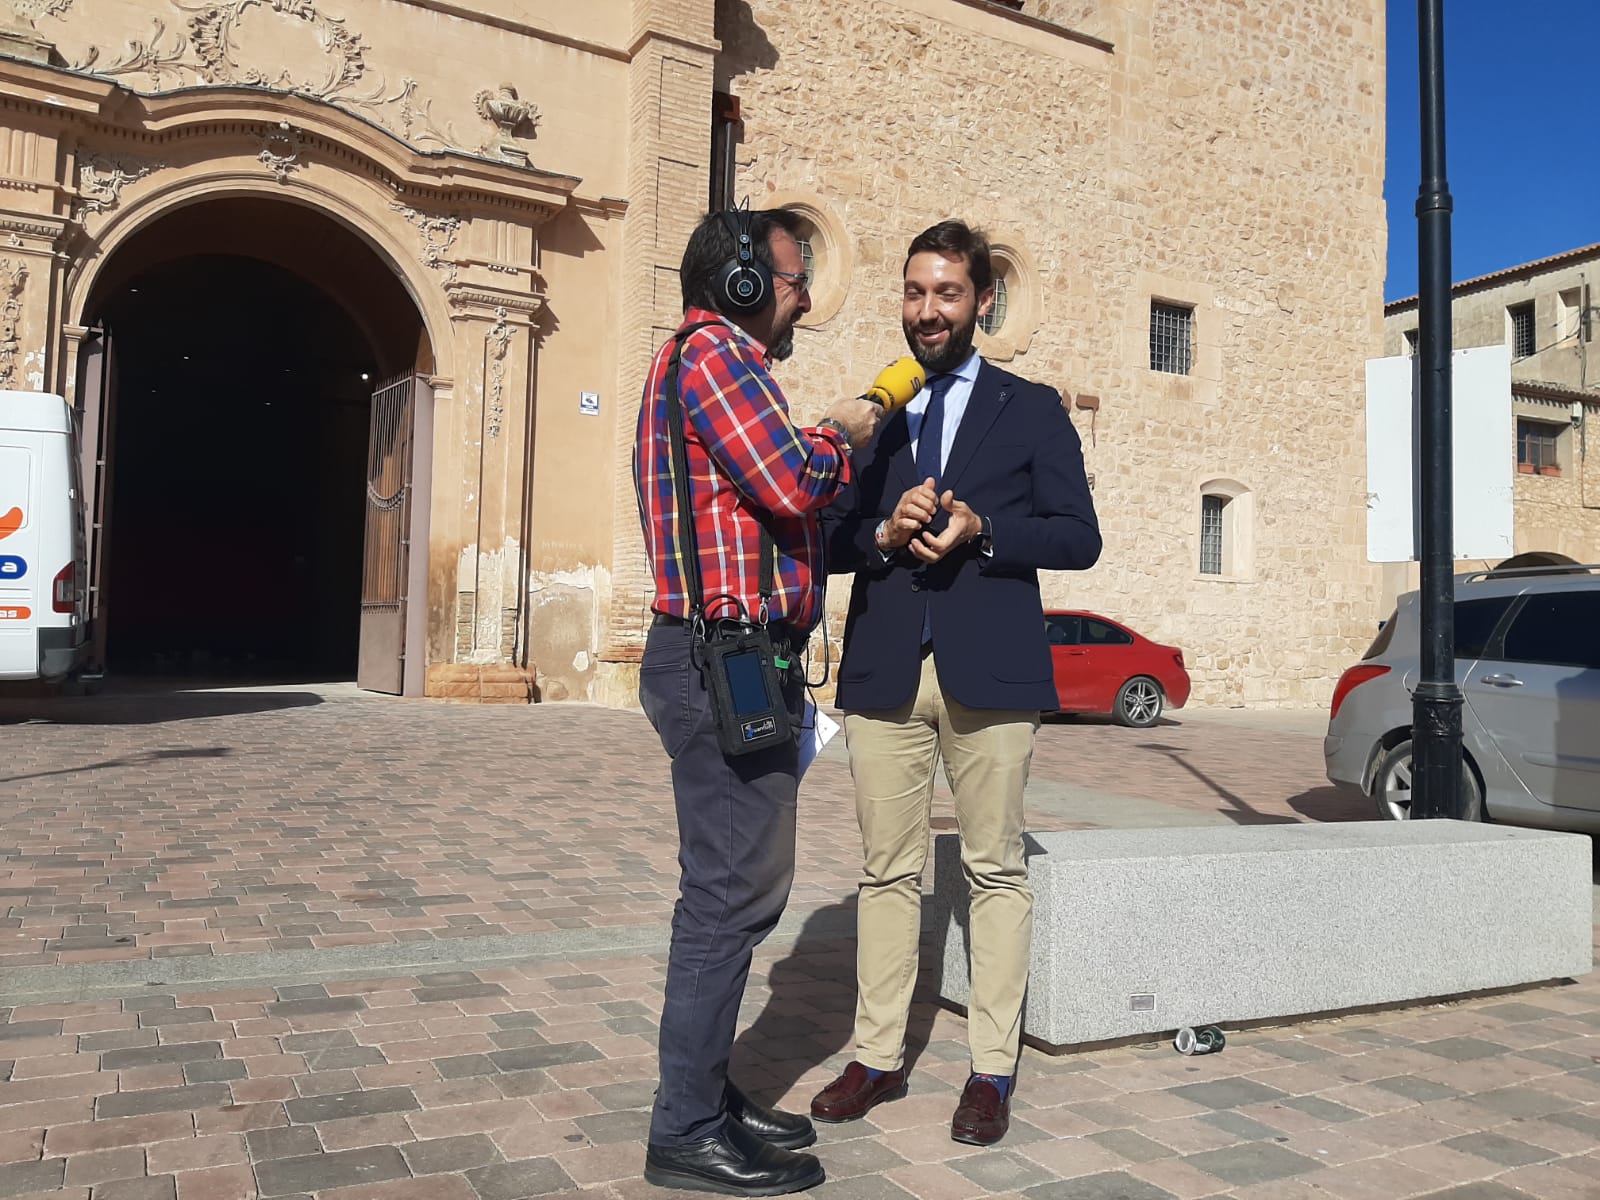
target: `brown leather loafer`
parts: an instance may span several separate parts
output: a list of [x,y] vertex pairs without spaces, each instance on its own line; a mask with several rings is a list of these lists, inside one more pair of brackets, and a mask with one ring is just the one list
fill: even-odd
[[875,1105],[884,1101],[902,1098],[907,1092],[905,1069],[885,1073],[875,1079],[870,1076],[867,1067],[852,1060],[841,1076],[822,1090],[812,1101],[810,1111],[815,1120],[832,1123],[843,1123],[861,1118]]
[[951,1134],[953,1140],[967,1144],[982,1146],[994,1145],[1003,1138],[1009,1127],[1009,1097],[1002,1099],[999,1091],[992,1083],[974,1076],[967,1083],[952,1119]]

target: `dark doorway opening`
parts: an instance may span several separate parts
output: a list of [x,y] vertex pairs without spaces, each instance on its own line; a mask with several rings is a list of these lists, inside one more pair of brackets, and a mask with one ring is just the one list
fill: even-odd
[[100,275],[83,322],[104,331],[101,381],[91,388],[80,374],[81,404],[94,404],[106,431],[103,549],[95,582],[97,636],[112,674],[244,681],[354,679],[362,630],[364,537],[372,399],[383,380],[431,373],[434,361],[420,314],[393,267],[353,230],[313,208],[274,199],[238,196],[213,199],[165,214],[119,246]]
[[100,312],[118,348],[117,412],[110,500],[115,522],[107,546],[107,665],[118,674],[354,678],[358,632],[368,411],[379,368],[374,351],[348,316],[323,292],[281,266],[235,256],[205,255],[169,260],[137,274]]

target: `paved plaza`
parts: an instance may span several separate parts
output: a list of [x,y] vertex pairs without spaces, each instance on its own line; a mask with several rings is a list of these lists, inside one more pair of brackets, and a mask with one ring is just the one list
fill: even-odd
[[[582,1192],[607,1200],[666,1196],[639,1179],[654,1073],[654,1039],[677,868],[666,760],[642,715],[581,705],[485,708],[382,699],[333,685],[206,691],[125,688],[96,698],[0,702],[0,1196],[101,1200],[499,1200]],[[947,1123],[967,1071],[964,1021],[921,988],[913,1011],[911,1095],[852,1125],[822,1127],[817,1151],[830,1175],[817,1200],[1198,1200],[1600,1199],[1600,977],[1568,985],[1235,1033],[1223,1054],[1187,1059],[1154,1042],[1059,1056],[1025,1052],[1009,1137],[987,1151],[950,1142]],[[1091,720],[1054,720],[1041,729],[1028,796],[1032,829],[1367,819],[1368,811],[1325,785],[1318,713],[1180,712],[1153,730],[1130,730]],[[785,922],[757,954],[734,1075],[759,1097],[797,1110],[848,1061],[859,845],[842,742],[834,743],[801,785],[798,878]]]

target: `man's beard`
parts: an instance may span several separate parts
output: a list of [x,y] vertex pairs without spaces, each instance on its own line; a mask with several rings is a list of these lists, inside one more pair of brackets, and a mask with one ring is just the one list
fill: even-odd
[[917,340],[915,323],[903,322],[903,331],[912,354],[929,375],[951,372],[962,365],[971,354],[977,323],[976,314],[971,321],[961,326],[950,326],[949,335],[941,346],[934,348],[926,348]]
[[794,327],[791,323],[781,333],[777,334],[773,341],[767,348],[769,358],[774,361],[784,361],[790,358],[794,351],[795,345],[794,337],[795,333]]

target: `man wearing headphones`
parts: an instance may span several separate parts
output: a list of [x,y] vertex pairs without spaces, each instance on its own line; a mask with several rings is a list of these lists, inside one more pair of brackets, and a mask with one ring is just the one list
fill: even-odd
[[[669,755],[679,833],[680,895],[675,908],[660,1030],[660,1080],[651,1122],[644,1177],[657,1185],[741,1195],[774,1195],[816,1186],[825,1176],[815,1156],[794,1152],[816,1140],[808,1118],[759,1108],[726,1079],[735,1028],[754,948],[775,927],[787,900],[794,869],[798,748],[792,740],[733,758],[722,749],[703,672],[696,617],[765,620],[778,663],[785,706],[798,715],[804,694],[797,660],[822,612],[825,575],[819,514],[848,481],[851,451],[871,440],[883,410],[865,399],[839,399],[813,429],[796,428],[768,364],[792,354],[795,324],[810,308],[808,280],[789,211],[711,213],[692,232],[679,269],[685,320],[655,355],[642,399],[634,461],[636,491],[656,592],[640,677],[640,702]],[[679,523],[671,411],[680,405],[691,525]],[[689,563],[697,564],[704,610],[696,614]]]

